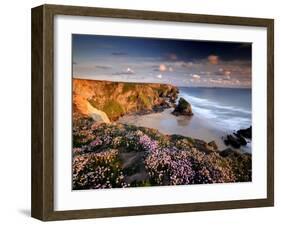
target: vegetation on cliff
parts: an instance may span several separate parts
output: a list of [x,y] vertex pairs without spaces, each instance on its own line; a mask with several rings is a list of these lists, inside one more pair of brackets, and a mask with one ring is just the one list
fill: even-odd
[[116,187],[129,187],[142,186],[196,184],[238,182],[251,181],[251,155],[238,153],[231,150],[221,152],[217,151],[213,143],[207,143],[201,140],[175,135],[164,135],[154,129],[116,123],[97,123],[91,118],[83,117],[78,119],[74,120],[73,129],[73,189],[109,188]]
[[164,108],[171,107],[171,104],[175,102],[179,91],[175,86],[163,84],[154,84],[114,82],[77,79],[73,79],[73,108],[76,113],[79,113],[84,116],[92,116],[87,105],[89,103],[95,108],[106,113],[106,114],[111,121],[115,121],[121,116],[125,114],[139,112],[147,113],[154,111],[163,110]]

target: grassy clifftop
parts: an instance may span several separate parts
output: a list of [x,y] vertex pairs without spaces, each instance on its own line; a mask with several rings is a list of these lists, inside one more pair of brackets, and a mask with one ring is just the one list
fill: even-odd
[[91,115],[87,106],[88,102],[93,107],[106,113],[108,117],[111,121],[115,121],[121,116],[128,113],[141,112],[149,112],[162,109],[170,106],[176,99],[178,94],[178,90],[175,86],[164,84],[133,83],[101,81],[78,79],[73,79],[73,106],[74,112],[87,116]]

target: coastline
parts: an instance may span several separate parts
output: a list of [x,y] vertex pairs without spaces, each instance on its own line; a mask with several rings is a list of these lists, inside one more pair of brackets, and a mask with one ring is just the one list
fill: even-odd
[[[203,105],[199,106],[194,100],[190,102],[189,98],[182,98],[178,88],[170,85],[156,84],[140,84],[85,81],[75,80],[73,104],[73,181],[73,190],[150,186],[154,186],[243,182],[248,182],[252,180],[252,152],[242,151],[244,147],[237,149],[225,145],[223,139],[232,127],[221,126],[216,122],[222,119],[222,115],[210,109],[210,102],[198,97],[200,104],[203,100]],[[211,106],[218,108],[228,110],[223,106],[211,101]],[[233,115],[226,112],[224,119],[232,119]],[[214,113],[212,118],[209,113]],[[203,111],[198,111],[199,107]]]
[[[230,148],[224,144],[222,137],[226,135],[228,131],[223,131],[211,124],[209,120],[203,118],[197,115],[196,114],[190,117],[188,116],[175,116],[171,114],[174,108],[168,108],[161,112],[158,112],[140,115],[141,114],[129,114],[122,117],[117,120],[118,123],[135,125],[136,126],[140,126],[157,129],[160,132],[167,135],[171,135],[175,134],[202,140],[208,142],[215,141],[220,151]],[[237,149],[231,148],[235,150],[239,150],[243,152],[251,153],[251,146],[250,142],[247,146]]]

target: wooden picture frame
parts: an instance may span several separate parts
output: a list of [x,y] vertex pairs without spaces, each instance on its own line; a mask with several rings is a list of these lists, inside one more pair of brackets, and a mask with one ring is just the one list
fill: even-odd
[[[116,9],[99,8],[68,6],[52,5],[43,5],[32,9],[32,123],[32,190],[31,213],[32,217],[45,221],[89,218],[108,217],[149,214],[157,214],[181,212],[243,208],[274,206],[274,23],[273,19],[250,18],[223,16],[202,15],[177,13],[143,11]],[[65,211],[54,211],[54,157],[53,148],[54,142],[53,138],[54,122],[54,33],[54,15],[65,15],[78,16],[134,19],[160,21],[167,21],[197,23],[225,25],[233,25],[263,27],[267,29],[267,198],[263,199],[255,199],[232,201],[225,201],[193,203],[184,203],[163,205],[112,208],[90,209],[81,209]]]

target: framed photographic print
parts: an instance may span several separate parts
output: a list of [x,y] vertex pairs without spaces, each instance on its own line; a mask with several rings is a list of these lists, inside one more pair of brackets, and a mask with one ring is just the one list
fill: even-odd
[[273,66],[274,58],[274,23],[272,19],[250,18],[97,8],[51,5],[43,5],[32,9],[32,216],[45,221],[54,220],[106,217],[148,214],[274,206],[274,74]]

